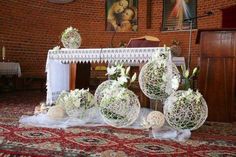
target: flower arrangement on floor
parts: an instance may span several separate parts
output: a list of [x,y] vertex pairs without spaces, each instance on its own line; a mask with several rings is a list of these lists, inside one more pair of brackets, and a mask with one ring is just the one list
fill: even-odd
[[83,117],[87,116],[86,111],[91,108],[94,107],[95,107],[95,101],[93,95],[89,92],[88,88],[87,90],[81,89],[82,90],[76,89],[69,92],[65,92],[65,91],[60,94],[56,102],[56,106],[58,105],[63,106],[65,110],[67,115],[70,117],[81,118],[85,118]]
[[113,81],[111,85],[107,85],[105,89],[104,87],[102,91],[101,89],[105,83],[100,86],[96,91],[96,100],[100,101],[99,107],[100,109],[100,113],[104,121],[108,124],[115,127],[124,127],[132,124],[137,118],[139,114],[140,109],[140,105],[139,101],[137,97],[133,92],[128,89],[127,89],[136,78],[136,74],[135,72],[131,78],[129,77],[130,67],[126,68],[126,69],[121,65],[117,65],[115,66],[110,67],[112,68],[107,67],[107,74]]
[[180,76],[177,68],[170,60],[170,51],[166,51],[161,53],[158,53],[154,56],[153,56],[152,60],[145,64],[140,71],[139,80],[140,87],[144,94],[151,99],[158,100],[164,100],[172,93],[178,89],[180,80]]
[[176,92],[169,96],[165,102],[164,109],[164,113],[166,120],[169,124],[169,125],[178,130],[185,129],[195,130],[202,126],[206,119],[208,115],[208,110],[206,102],[201,94],[197,90],[196,92],[189,88],[186,92],[182,90]]
[[72,27],[67,27],[69,28],[65,29],[61,36],[61,42],[62,42],[64,47],[66,48],[70,48],[74,49],[79,48],[81,44],[81,40],[82,40],[78,30],[77,29]]

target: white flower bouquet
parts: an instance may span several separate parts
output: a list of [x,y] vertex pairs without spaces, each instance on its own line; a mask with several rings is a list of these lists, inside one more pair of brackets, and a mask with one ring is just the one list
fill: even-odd
[[95,99],[98,105],[100,105],[100,103],[103,97],[106,93],[106,92],[110,92],[111,89],[119,87],[119,86],[128,88],[135,80],[136,78],[136,73],[133,74],[131,78],[130,78],[129,74],[130,70],[130,67],[124,68],[123,65],[119,64],[118,65],[109,67],[108,66],[106,75],[108,75],[111,80],[104,81],[104,82],[99,85],[95,92]]
[[198,91],[194,92],[191,88],[186,91],[182,91],[182,90],[176,92],[169,96],[165,102],[164,109],[164,113],[166,120],[169,124],[169,125],[178,130],[185,129],[195,130],[202,126],[206,119],[208,115],[208,108],[206,102],[203,97]]
[[61,42],[62,42],[64,47],[66,48],[70,48],[74,49],[79,48],[81,44],[81,40],[82,40],[80,35],[77,29],[72,27],[69,27],[62,33],[61,38]]

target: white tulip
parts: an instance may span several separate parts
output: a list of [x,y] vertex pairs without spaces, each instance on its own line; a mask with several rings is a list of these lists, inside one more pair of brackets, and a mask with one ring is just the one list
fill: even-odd
[[128,67],[127,67],[126,71],[126,75],[128,75],[130,70],[130,66]]
[[130,82],[132,83],[133,82],[136,80],[137,74],[135,72],[132,77]]

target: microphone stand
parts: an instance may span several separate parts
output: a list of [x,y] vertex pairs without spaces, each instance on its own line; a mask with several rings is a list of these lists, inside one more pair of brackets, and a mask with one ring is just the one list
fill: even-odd
[[189,40],[188,53],[188,57],[187,70],[190,70],[191,56],[191,52],[192,38],[193,21],[195,19],[197,19],[213,15],[214,14],[210,11],[206,13],[206,15],[197,16],[192,18],[185,19],[184,21],[188,21],[189,23],[190,28],[189,33]]

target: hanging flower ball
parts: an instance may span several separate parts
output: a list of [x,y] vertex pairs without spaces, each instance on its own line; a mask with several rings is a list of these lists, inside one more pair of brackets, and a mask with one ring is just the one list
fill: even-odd
[[95,99],[96,102],[99,107],[100,103],[106,92],[110,92],[110,91],[109,89],[113,86],[116,81],[114,80],[107,80],[105,81],[98,86],[96,90],[94,95]]
[[170,95],[165,102],[164,109],[164,113],[166,120],[169,124],[172,127],[179,130],[184,129],[196,130],[197,129],[202,126],[206,119],[208,115],[208,108],[206,102],[203,97],[198,91],[194,93],[194,91],[190,89],[186,91],[184,91],[180,90]]
[[79,48],[81,44],[81,40],[82,40],[80,35],[77,29],[72,27],[69,27],[62,33],[61,38],[61,42],[62,42],[64,47],[67,48],[75,49]]
[[164,114],[158,111],[153,111],[149,113],[147,117],[147,122],[152,126],[150,127],[156,128],[160,128],[164,125],[165,121],[165,119]]
[[108,91],[101,100],[100,107],[100,113],[104,121],[108,124],[115,127],[125,127],[131,125],[138,117],[140,110],[140,104],[137,96],[131,91],[126,88],[120,87],[116,87],[118,88],[112,88],[109,93]]
[[176,66],[171,61],[170,66],[168,62],[163,59],[164,60],[160,59],[158,60],[154,60],[150,61],[143,66],[140,72],[139,77],[139,81],[140,87],[144,94],[151,99],[158,100],[162,100],[166,99],[169,95],[178,89],[180,78],[179,72]]

